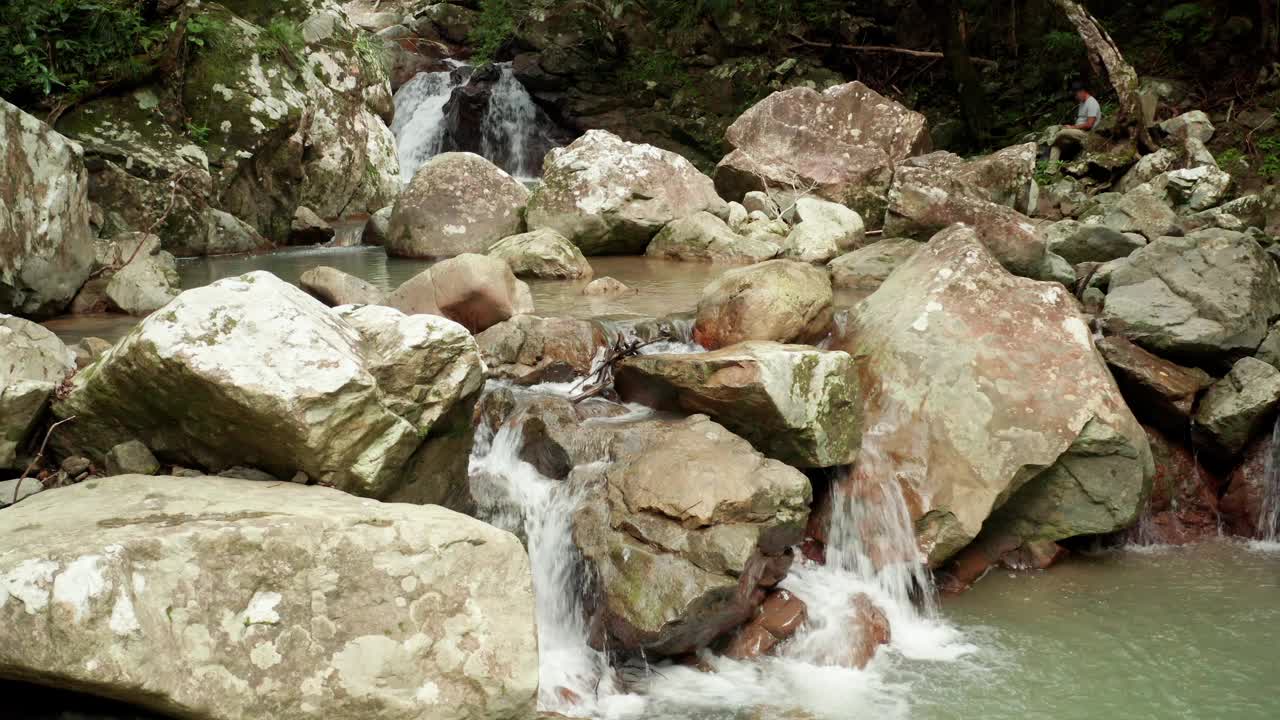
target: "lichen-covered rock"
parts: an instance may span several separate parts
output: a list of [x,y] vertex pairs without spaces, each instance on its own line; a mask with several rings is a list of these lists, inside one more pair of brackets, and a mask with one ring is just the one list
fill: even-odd
[[474,254],[463,254],[436,264],[404,283],[387,297],[386,304],[408,314],[427,314],[443,316],[461,324],[474,333],[482,331],[502,321],[518,315],[532,313],[534,309],[531,293],[527,284],[517,279],[506,262],[497,258]]
[[1037,143],[1026,143],[1005,148],[993,153],[966,160],[950,152],[939,151],[905,160],[902,164],[930,170],[939,175],[944,175],[974,190],[977,196],[996,204],[1006,206],[1027,214],[1038,206],[1038,185],[1035,180],[1037,156]]
[[857,210],[874,228],[882,217],[894,164],[930,149],[926,118],[871,90],[859,81],[832,87],[821,93],[802,86],[773,93],[745,112],[727,130],[725,140],[734,149],[720,161],[715,172],[716,187],[729,200],[743,200],[748,192],[812,187],[816,195]]
[[854,211],[842,205],[811,197],[803,197],[796,202],[795,211],[797,222],[782,244],[781,256],[805,262],[826,263],[841,253],[860,247],[865,243],[865,229],[862,218]]
[[1266,421],[1271,419],[1280,400],[1280,370],[1258,359],[1248,357],[1238,360],[1228,374],[1212,386],[1200,402],[1195,417],[1195,429],[1209,439],[1229,455],[1239,452]]
[[1115,185],[1115,191],[1125,193],[1153,180],[1159,176],[1176,168],[1179,158],[1177,152],[1169,148],[1162,148],[1158,151],[1143,156]]
[[543,318],[532,315],[521,315],[490,327],[477,335],[476,339],[488,372],[494,377],[513,380],[524,384],[551,379],[566,380],[575,376],[585,376],[591,371],[593,361],[599,349],[606,345],[604,334],[600,327],[591,322],[569,318]]
[[1046,243],[1028,217],[1007,206],[993,202],[985,190],[969,181],[964,173],[950,172],[934,163],[907,162],[899,165],[894,173],[892,186],[889,190],[884,229],[886,235],[927,240],[940,231],[956,223],[963,223],[973,227],[981,240],[1010,272],[1027,277],[1048,279],[1054,275],[1050,268],[1053,256],[1047,251]]
[[[160,240],[157,236],[138,233],[126,233],[99,245],[97,265],[106,283],[103,289],[103,297],[109,310],[136,316],[144,316],[162,307],[178,295],[181,286],[175,259],[169,252],[160,249]],[[77,296],[77,305],[82,300]]]
[[907,238],[888,238],[833,259],[828,265],[832,275],[832,283],[835,288],[852,290],[864,294],[874,292],[894,270],[923,246],[920,242]]
[[704,289],[697,307],[693,339],[704,347],[714,350],[750,340],[808,343],[817,342],[829,332],[833,313],[833,292],[826,272],[809,264],[788,260],[773,260],[728,271]]
[[1233,183],[1232,176],[1214,165],[1204,165],[1199,167],[1176,170],[1165,174],[1155,182],[1162,184],[1168,197],[1177,205],[1189,212],[1193,213],[1208,210],[1217,206],[1225,200]]
[[492,246],[488,253],[492,257],[496,257],[507,262],[515,276],[550,279],[590,279],[595,272],[580,250],[556,231],[549,229],[541,229],[505,238]]
[[802,538],[811,492],[807,478],[797,470],[756,453],[747,442],[701,415],[671,423],[656,421],[633,427],[614,445],[614,461],[601,470],[602,482],[582,504],[574,519],[574,538],[600,590],[593,613],[609,638],[604,643],[611,649],[642,650],[652,655],[676,655],[700,649],[748,619],[755,609],[757,588],[777,582],[789,564],[788,548]]
[[1135,233],[1125,234],[1101,225],[1082,224],[1075,221],[1066,220],[1055,224],[1045,233],[1049,251],[1063,258],[1072,265],[1088,262],[1103,263],[1127,256],[1148,243],[1144,237]]
[[417,171],[412,180],[395,202],[385,245],[388,255],[419,258],[452,257],[466,253],[485,253],[501,239],[522,232],[524,224],[521,213],[528,199],[528,191],[523,185],[491,162],[473,153],[444,153],[434,157]]
[[[89,196],[106,210],[108,233],[152,230],[162,237],[165,248],[179,255],[207,254],[211,210],[222,210],[251,225],[261,244],[287,242],[295,209],[303,204],[325,218],[353,212],[371,212],[389,204],[398,188],[398,165],[391,133],[377,114],[378,97],[390,95],[385,74],[357,50],[359,33],[333,4],[320,1],[290,12],[302,29],[302,47],[286,47],[265,28],[276,16],[247,7],[208,6],[201,17],[219,26],[217,48],[193,49],[187,58],[179,97],[168,83],[147,84],[131,93],[93,99],[67,113],[57,122],[60,131],[84,145],[92,164]],[[162,109],[171,103],[185,109],[182,125],[171,122]]]
[[526,717],[533,714],[539,676],[533,600],[527,553],[510,533],[438,507],[378,503],[323,488],[207,477],[151,477],[134,475],[91,481],[35,496],[0,514],[0,534],[23,536],[23,542],[0,548],[0,674],[119,699],[167,715],[225,720],[361,717],[456,720]]
[[318,245],[330,242],[335,236],[334,228],[307,206],[299,206],[296,210],[290,228],[289,243],[293,245]]
[[1161,194],[1149,183],[1141,185],[1126,193],[1106,212],[1101,221],[1103,225],[1122,233],[1134,232],[1143,235],[1151,242],[1168,234],[1177,225],[1177,216]]
[[853,479],[870,487],[899,482],[923,549],[934,565],[944,560],[985,532],[1029,542],[1114,531],[1131,525],[1148,494],[1152,460],[1145,436],[1124,402],[1070,294],[1060,286],[1018,278],[1004,271],[970,228],[956,226],[939,235],[895,271],[878,291],[860,305],[847,333],[834,347],[849,350],[858,365],[864,399],[864,433]]
[[605,277],[596,279],[587,284],[583,289],[582,294],[591,297],[597,297],[612,296],[637,293],[638,291],[626,285],[620,281],[612,277],[607,276]]
[[658,231],[672,221],[705,210],[717,215],[727,214],[727,205],[716,193],[714,184],[687,160],[676,154],[649,145],[629,143],[606,131],[592,129],[566,148],[553,149],[544,160],[543,183],[534,190],[528,202],[527,221],[530,229],[552,228],[578,246],[586,255],[641,254]]
[[[314,479],[360,495],[390,498],[418,478],[410,469],[416,454],[433,451],[431,422],[418,419],[424,403],[419,388],[441,380],[445,407],[473,404],[483,378],[478,348],[463,327],[441,319],[398,315],[383,320],[382,336],[373,338],[299,289],[265,272],[255,272],[183,293],[160,312],[151,315],[93,365],[76,375],[70,393],[53,407],[58,418],[77,417],[53,438],[64,454],[80,454],[100,461],[113,446],[137,438],[167,462],[219,471],[234,466],[249,466],[287,478],[301,470]],[[385,344],[404,343],[403,372],[417,380],[389,382],[382,369],[387,355]],[[438,482],[446,486],[466,479],[441,472]],[[430,415],[444,417],[448,409]]]
[[390,220],[395,206],[387,206],[371,214],[362,234],[361,241],[364,245],[381,246],[385,245],[390,229]]
[[332,267],[318,266],[302,273],[299,279],[299,286],[324,303],[332,307],[347,305],[377,305],[385,302],[385,293],[367,281]]
[[747,342],[713,352],[694,354],[654,354],[629,358],[620,363],[616,372],[616,386],[623,399],[663,408],[705,414],[752,443],[758,451],[796,467],[830,467],[852,463],[860,442],[859,404],[850,357],[845,353],[769,342]]
[[645,252],[648,257],[685,261],[704,261],[724,263],[753,264],[772,258],[779,253],[779,247],[771,243],[741,236],[735,232],[721,219],[705,211],[675,220],[665,226],[649,244]]
[[1209,118],[1203,111],[1194,110],[1164,121],[1159,124],[1160,129],[1172,137],[1179,139],[1194,138],[1203,143],[1207,143],[1215,133],[1215,128]]
[[94,251],[89,219],[88,182],[81,148],[43,123],[0,98],[0,190],[0,313],[14,313],[32,317],[54,315],[65,309],[90,274]]
[[1203,230],[1184,237],[1162,237],[1135,252],[1110,275],[1104,318],[1110,328],[1153,352],[1176,360],[1226,362],[1254,352],[1266,335],[1271,323],[1280,316],[1280,275],[1274,262],[1257,243],[1243,234],[1220,230]]
[[36,423],[56,388],[75,367],[74,356],[55,334],[38,324],[0,313],[0,470],[18,469],[19,455]]

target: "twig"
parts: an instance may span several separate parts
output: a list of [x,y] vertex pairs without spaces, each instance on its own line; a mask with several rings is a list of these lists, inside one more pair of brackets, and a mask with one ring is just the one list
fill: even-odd
[[[943,52],[914,50],[892,46],[876,45],[854,45],[834,43],[826,43],[811,41],[795,33],[790,34],[803,46],[833,49],[840,49],[861,52],[873,52],[899,54],[914,57],[933,59],[940,59],[944,58]],[[971,61],[977,64],[993,67],[998,67],[999,63],[991,59],[972,57]]]
[[638,340],[627,342],[620,338],[616,341],[611,350],[592,373],[580,380],[571,390],[586,389],[576,395],[570,397],[570,401],[575,404],[604,392],[613,382],[613,369],[616,363],[627,357],[635,356],[645,347],[661,342],[671,340],[668,335],[664,334],[645,343]]
[[41,463],[50,437],[55,429],[61,425],[76,419],[77,416],[72,416],[56,422],[51,425],[46,432],[38,451],[16,482],[13,499],[11,505],[15,504],[20,501],[20,490],[24,480],[28,477],[35,467]]
[[164,210],[147,229],[139,240],[129,257],[121,263],[117,263],[99,268],[91,274],[90,278],[96,277],[108,271],[117,271],[132,263],[146,243],[148,236],[153,235],[156,229],[166,220],[176,207],[176,200],[180,183],[193,169],[189,166],[183,166],[174,173],[171,184],[169,200]]

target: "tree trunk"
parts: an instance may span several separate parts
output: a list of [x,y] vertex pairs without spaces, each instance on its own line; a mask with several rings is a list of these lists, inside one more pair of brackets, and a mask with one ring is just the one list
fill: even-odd
[[1268,58],[1273,59],[1280,54],[1280,6],[1276,0],[1259,0],[1259,16],[1261,32],[1261,45]]
[[1141,151],[1153,151],[1157,148],[1152,141],[1144,119],[1139,91],[1139,78],[1132,66],[1126,62],[1119,49],[1101,24],[1078,3],[1073,0],[1052,0],[1063,12],[1075,27],[1087,49],[1090,62],[1095,74],[1108,78],[1116,93],[1120,108],[1119,126],[1129,128]]
[[972,140],[979,145],[984,144],[990,132],[990,108],[985,99],[980,76],[970,55],[960,28],[961,17],[958,0],[926,0],[921,4],[932,18],[937,38],[940,44],[961,109],[965,126]]

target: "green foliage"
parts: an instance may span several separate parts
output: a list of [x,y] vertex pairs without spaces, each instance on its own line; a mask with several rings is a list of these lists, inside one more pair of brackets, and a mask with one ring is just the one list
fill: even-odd
[[[192,16],[186,21],[185,30],[185,39],[188,45],[199,50],[207,50],[217,48],[223,41],[228,29],[226,23],[220,18],[206,14]],[[175,20],[169,26],[171,31],[176,31],[179,23]]]
[[1233,167],[1239,163],[1244,161],[1244,153],[1237,148],[1229,148],[1224,150],[1217,155],[1216,160],[1220,167],[1227,168]]
[[136,3],[119,0],[4,0],[0,5],[0,94],[20,105],[31,106],[54,94],[85,93],[94,83],[135,76],[147,67],[145,53],[165,38],[164,28],[151,27],[143,20]]
[[1194,2],[1189,2],[1176,5],[1165,12],[1161,18],[1159,34],[1162,41],[1166,46],[1181,46],[1187,44],[1201,45],[1209,41],[1213,34],[1212,16],[1206,8]]
[[522,17],[527,8],[517,0],[482,0],[479,16],[469,35],[469,43],[473,49],[473,60],[478,64],[492,61],[502,46],[510,40],[516,31],[518,18]]
[[275,52],[288,59],[296,59],[301,56],[305,47],[305,43],[300,26],[296,23],[285,18],[275,17],[268,23],[258,38],[258,45],[259,51],[265,54]]
[[620,71],[619,77],[630,89],[637,90],[660,87],[677,90],[687,85],[690,79],[680,59],[673,53],[664,49],[656,49],[642,54],[631,55]]
[[380,81],[389,77],[391,60],[381,39],[369,33],[363,32],[357,32],[352,42],[352,49],[367,79],[374,81]]
[[1256,143],[1256,147],[1260,156],[1259,172],[1262,176],[1273,179],[1280,176],[1280,135],[1269,135],[1259,139]]
[[1060,171],[1061,163],[1045,159],[1037,162],[1034,178],[1040,186],[1048,186],[1060,179],[1061,175]]
[[185,129],[187,133],[197,145],[202,146],[207,145],[210,136],[211,130],[207,125],[198,125],[191,122],[186,122]]

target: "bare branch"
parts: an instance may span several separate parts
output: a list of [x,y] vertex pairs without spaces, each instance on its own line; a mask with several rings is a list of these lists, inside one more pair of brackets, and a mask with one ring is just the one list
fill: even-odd
[[49,439],[55,429],[61,425],[76,419],[76,416],[72,416],[56,422],[48,428],[38,451],[22,474],[18,479],[15,485],[13,501],[9,504],[15,504],[21,500],[20,491],[23,482],[38,465],[42,462]]
[[[798,42],[798,46],[848,50],[858,52],[881,53],[888,53],[928,59],[941,59],[945,56],[941,52],[913,50],[894,46],[872,45],[856,45],[818,42],[809,40],[795,33],[790,33]],[[996,67],[999,63],[993,60],[975,57],[970,59],[973,63],[987,66]]]

